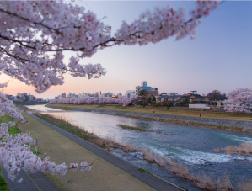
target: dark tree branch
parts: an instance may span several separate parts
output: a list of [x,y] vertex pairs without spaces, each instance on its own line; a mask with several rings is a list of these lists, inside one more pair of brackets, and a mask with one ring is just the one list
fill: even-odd
[[25,61],[29,61],[29,60],[22,58],[17,55],[14,55],[5,50],[1,47],[0,46],[0,51],[9,56],[16,59],[17,60],[23,63],[24,65],[25,63]]
[[8,11],[3,10],[5,9],[0,8],[0,12],[5,13],[11,16],[13,16],[20,19],[31,23],[35,25],[39,25],[51,31],[52,30],[53,30],[58,33],[61,34],[63,33],[60,33],[59,29],[52,28],[40,22],[33,21],[27,18],[21,16],[15,13],[12,13]]

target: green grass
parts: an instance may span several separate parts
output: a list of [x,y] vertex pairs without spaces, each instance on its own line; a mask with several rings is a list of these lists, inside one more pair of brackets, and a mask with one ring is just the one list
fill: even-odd
[[8,186],[5,180],[1,175],[2,171],[2,167],[0,165],[0,191],[8,191],[8,189],[9,191]]
[[137,170],[144,173],[148,173],[152,175],[154,175],[152,173],[142,168],[138,168]]
[[95,108],[105,108],[105,106],[103,105],[99,105]]
[[74,135],[78,135],[77,136],[92,143],[96,142],[99,138],[99,137],[84,130],[72,125],[66,121],[62,119],[58,119],[51,116],[47,114],[36,114],[39,118],[43,119],[48,122],[57,126],[65,130]]
[[119,127],[123,129],[133,130],[137,131],[141,131],[145,132],[149,130],[147,130],[142,128],[126,125],[116,125]]
[[[15,126],[11,127],[8,128],[8,133],[11,135],[15,135],[22,132],[18,129],[18,125],[16,124]],[[0,124],[2,123],[6,123],[10,121],[14,121],[14,119],[8,115],[6,113],[4,116],[0,117]]]
[[48,122],[53,124],[65,130],[66,130],[72,134],[77,135],[86,140],[88,140],[89,139],[88,134],[88,132],[78,128],[72,125],[66,121],[62,119],[56,118],[53,117],[47,114],[36,114],[39,118],[43,119]]
[[8,186],[5,180],[1,175],[0,177],[0,191],[8,191],[8,189],[9,191]]

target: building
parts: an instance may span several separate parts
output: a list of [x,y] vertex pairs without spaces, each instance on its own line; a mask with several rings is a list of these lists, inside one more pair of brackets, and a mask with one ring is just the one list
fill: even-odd
[[204,103],[206,102],[205,97],[204,97],[199,94],[197,94],[197,91],[193,90],[195,91],[190,91],[190,93],[183,94],[183,96],[181,96],[180,103],[185,102],[187,102],[187,99],[189,103],[201,103],[205,102]]
[[190,103],[198,103],[206,101],[204,100],[206,99],[199,94],[193,94],[189,97]]
[[64,98],[66,98],[66,93],[62,93],[61,97]]
[[223,94],[222,94],[218,91],[217,90],[213,90],[212,92],[207,94],[206,99],[206,100],[211,107],[214,108],[223,108],[223,106],[226,99],[227,101],[227,98],[225,93]]
[[67,96],[67,98],[78,98],[78,95],[74,93],[69,93]]
[[127,90],[125,94],[126,97],[129,98],[130,98],[136,95],[136,92],[133,90]]
[[147,81],[143,81],[142,84],[141,90],[146,90],[150,93],[151,93],[152,87],[147,86]]
[[159,103],[173,103],[175,104],[179,102],[182,96],[177,94],[178,95],[169,95],[165,94],[167,95],[156,96],[156,102]]
[[88,93],[88,97],[99,97],[100,93],[99,92],[97,93]]
[[14,100],[14,96],[12,95],[6,95],[6,97],[10,100]]
[[214,93],[208,93],[206,97],[206,101],[211,101],[209,102],[216,101],[223,101],[227,99],[226,94]]
[[151,94],[154,96],[158,96],[158,88],[152,88],[151,90]]
[[35,101],[36,99],[37,98],[33,95],[29,94],[28,97],[29,97],[29,101]]
[[18,93],[17,96],[18,101],[23,102],[29,101],[29,95],[26,93]]
[[105,93],[101,94],[101,97],[112,97],[113,95],[113,93],[107,92],[109,93]]
[[189,104],[189,108],[192,109],[199,109],[208,110],[211,108],[207,105],[209,104],[200,103],[197,103],[193,104]]
[[138,95],[140,91],[145,90],[149,91],[148,92],[148,94],[150,94],[154,96],[158,96],[158,88],[153,88],[147,85],[147,81],[143,81],[141,85],[142,86],[137,86],[136,89],[136,94]]
[[43,98],[36,98],[36,102],[44,102]]

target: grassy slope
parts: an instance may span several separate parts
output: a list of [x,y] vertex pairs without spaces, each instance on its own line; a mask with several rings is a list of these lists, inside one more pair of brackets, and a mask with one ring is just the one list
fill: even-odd
[[49,107],[53,107],[55,106],[60,107],[63,109],[79,108],[82,109],[103,109],[121,111],[126,111],[142,113],[150,113],[152,114],[154,110],[156,115],[157,114],[162,114],[179,115],[184,116],[199,117],[200,113],[202,118],[223,119],[228,119],[246,121],[252,121],[252,115],[250,114],[246,114],[228,113],[201,111],[184,110],[180,109],[175,109],[171,108],[168,110],[169,109],[155,108],[148,108],[128,107],[117,106],[97,105],[85,105],[65,104],[48,104]]

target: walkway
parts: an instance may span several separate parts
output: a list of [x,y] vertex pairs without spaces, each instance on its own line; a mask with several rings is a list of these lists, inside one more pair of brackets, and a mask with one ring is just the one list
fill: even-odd
[[[8,184],[8,187],[10,191],[40,191],[44,190],[49,191],[59,191],[62,189],[57,188],[56,184],[50,181],[43,173],[39,172],[33,174],[29,174],[23,171],[20,172],[18,178],[13,181],[7,178],[8,176],[6,171],[4,169],[3,171],[3,175]],[[21,183],[19,183],[17,182],[22,176],[23,180]]]

